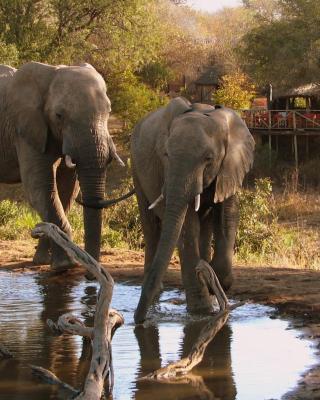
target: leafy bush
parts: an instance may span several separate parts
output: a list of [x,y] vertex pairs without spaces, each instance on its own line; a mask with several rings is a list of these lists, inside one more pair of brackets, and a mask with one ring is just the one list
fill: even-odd
[[[110,229],[119,233],[120,244],[127,246],[131,249],[138,249],[142,247],[143,239],[142,231],[138,206],[136,196],[133,196],[128,199],[106,210],[104,216],[105,226],[109,226]],[[128,180],[120,189],[113,194],[113,196],[117,197],[129,191],[132,185]]]
[[4,200],[0,202],[0,238],[6,240],[11,240],[21,238],[29,237],[30,231],[40,220],[36,213],[27,206],[23,204],[14,201],[8,200]]
[[250,108],[251,102],[255,95],[255,87],[250,81],[247,75],[241,72],[236,72],[233,74],[223,76],[220,81],[220,86],[217,90],[213,95],[213,101],[217,104],[223,105],[237,110],[241,109],[245,109]]
[[[143,238],[137,201],[135,196],[133,196],[128,199],[104,210],[103,215],[102,245],[112,247],[110,248],[118,247],[134,249],[140,249],[142,246]],[[68,216],[71,225],[73,230],[73,240],[78,243],[82,243],[84,231],[82,212],[82,207],[76,204],[75,204]],[[126,181],[120,188],[112,193],[112,197],[116,198],[128,192],[133,186],[130,181]]]
[[246,261],[253,256],[261,258],[272,254],[275,250],[275,243],[278,230],[277,225],[277,218],[275,214],[273,203],[272,188],[270,178],[256,179],[254,190],[247,190],[243,189],[239,194],[240,206],[240,218],[236,244],[238,257]]
[[131,129],[139,119],[143,117],[147,113],[156,109],[166,104],[168,100],[166,96],[161,95],[157,90],[153,90],[144,84],[140,82],[137,78],[131,75],[124,80],[111,95],[112,99],[112,104],[113,110],[123,118],[126,124],[127,128]]

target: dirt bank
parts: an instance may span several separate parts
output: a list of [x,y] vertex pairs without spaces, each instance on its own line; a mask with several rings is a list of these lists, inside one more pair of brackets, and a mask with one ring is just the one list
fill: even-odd
[[[234,284],[232,290],[227,294],[231,297],[243,300],[247,300],[275,306],[279,313],[292,321],[292,325],[303,330],[304,336],[315,340],[320,349],[320,271],[313,271],[287,268],[249,267],[237,265],[234,269]],[[35,242],[29,241],[0,241],[0,268],[19,273],[37,272],[41,271],[51,273],[49,266],[34,267],[31,262],[31,258],[34,251]],[[102,256],[102,262],[109,270],[115,279],[127,279],[141,281],[143,273],[143,253],[141,252],[118,249],[104,250]],[[286,400],[310,400],[320,399],[320,365],[311,370],[300,383],[297,390],[287,395]],[[181,286],[180,270],[178,259],[174,258],[171,263],[164,283],[171,286]],[[77,273],[83,273],[79,269]]]

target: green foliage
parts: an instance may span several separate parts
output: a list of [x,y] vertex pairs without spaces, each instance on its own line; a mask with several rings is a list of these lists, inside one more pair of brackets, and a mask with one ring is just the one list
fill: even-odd
[[18,65],[19,55],[18,51],[15,45],[13,44],[6,44],[5,42],[1,41],[0,42],[0,59],[2,64],[9,65],[14,67]]
[[112,96],[113,102],[113,110],[123,118],[128,128],[132,128],[137,121],[147,113],[165,105],[168,100],[166,96],[161,95],[158,91],[150,89],[149,87],[142,83],[135,77],[132,74],[130,77],[122,82]]
[[239,228],[237,234],[237,256],[246,261],[254,256],[261,258],[265,258],[271,255],[275,251],[275,247],[277,234],[277,218],[274,211],[272,193],[272,186],[269,178],[265,178],[256,180],[254,190],[247,190],[243,189],[239,194],[240,206],[240,215]]
[[40,220],[36,213],[27,206],[20,203],[9,200],[4,200],[0,202],[0,238],[6,240],[13,240],[13,239],[29,237],[30,231]]
[[[314,81],[314,77],[319,75],[320,69],[319,61],[320,49],[319,34],[320,4],[318,0],[273,0],[273,11],[267,19],[264,14],[265,9],[261,5],[253,8],[258,24],[244,36],[243,40],[239,45],[239,53],[247,70],[260,86],[271,83],[277,87],[290,87]],[[247,1],[249,9],[252,1]]]
[[166,64],[160,61],[156,61],[145,65],[140,72],[140,76],[142,77],[143,81],[155,89],[160,90],[165,90],[168,83],[174,79],[174,75],[172,71],[168,67]]
[[[131,249],[138,249],[142,247],[143,239],[141,224],[136,196],[132,196],[127,200],[119,203],[115,206],[105,210],[104,220],[106,226],[108,225],[110,230],[118,233],[121,246],[127,246]],[[127,181],[121,188],[112,195],[117,197],[129,191],[133,184]],[[105,239],[108,239],[107,235]]]
[[[132,249],[138,249],[142,247],[143,239],[137,201],[135,196],[133,196],[128,199],[104,210],[103,215],[102,245],[112,247],[126,247]],[[71,225],[73,230],[73,238],[77,243],[81,243],[83,240],[84,229],[83,224],[82,207],[77,204],[74,204],[71,211],[68,216]],[[128,182],[124,182],[120,188],[112,193],[112,197],[116,198],[128,192],[132,188],[132,184],[129,180]]]
[[19,213],[19,208],[17,204],[17,203],[12,202],[9,200],[4,200],[0,202],[0,225],[2,226],[6,224],[17,217]]
[[255,95],[255,87],[250,81],[248,77],[244,73],[238,72],[233,73],[235,74],[227,75],[223,76],[220,81],[220,86],[217,90],[213,95],[213,101],[217,104],[223,105],[237,110],[241,109],[245,109],[250,107],[251,102]]

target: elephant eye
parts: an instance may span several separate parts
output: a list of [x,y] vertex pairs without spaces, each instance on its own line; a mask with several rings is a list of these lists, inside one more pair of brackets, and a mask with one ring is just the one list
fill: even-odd
[[213,155],[207,155],[205,158],[205,159],[207,162],[211,162],[214,158]]
[[165,151],[164,155],[167,159],[168,157],[168,153],[166,152]]
[[57,112],[56,115],[57,119],[61,120],[62,118],[62,114]]

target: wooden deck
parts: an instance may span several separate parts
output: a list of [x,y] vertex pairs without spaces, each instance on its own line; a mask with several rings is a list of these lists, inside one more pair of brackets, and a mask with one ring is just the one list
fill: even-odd
[[298,137],[304,137],[304,151],[306,154],[306,159],[309,160],[309,137],[320,136],[320,110],[241,110],[239,112],[242,118],[253,135],[255,140],[259,142],[259,137],[268,136],[268,145],[270,152],[270,166],[271,164],[271,152],[273,147],[278,155],[278,139],[282,136],[286,136],[291,139],[295,166],[298,168],[299,162],[299,154]]
[[240,114],[242,118],[246,123],[248,127],[252,132],[263,135],[297,135],[316,136],[320,135],[320,110],[241,110]]

